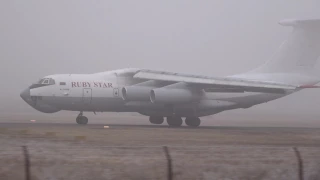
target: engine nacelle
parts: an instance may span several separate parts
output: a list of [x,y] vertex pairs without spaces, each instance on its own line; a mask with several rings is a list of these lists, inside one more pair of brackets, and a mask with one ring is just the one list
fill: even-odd
[[159,89],[155,89],[151,90],[150,95],[150,99],[152,103],[171,104],[185,103],[189,102],[196,101],[200,100],[201,96],[201,92],[192,92],[191,90],[185,89],[177,89],[161,88],[157,88]]
[[131,86],[129,87],[123,87],[122,90],[122,96],[123,100],[130,101],[150,101],[150,91],[155,87],[149,87],[135,86]]

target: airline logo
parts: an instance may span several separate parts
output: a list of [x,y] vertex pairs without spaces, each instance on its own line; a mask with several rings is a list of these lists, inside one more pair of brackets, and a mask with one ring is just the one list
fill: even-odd
[[113,83],[99,82],[72,82],[71,84],[73,89],[74,88],[79,87],[90,88],[94,87],[97,88],[113,88]]

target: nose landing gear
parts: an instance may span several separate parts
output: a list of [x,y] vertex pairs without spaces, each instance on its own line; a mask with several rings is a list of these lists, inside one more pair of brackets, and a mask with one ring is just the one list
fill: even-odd
[[76,120],[77,124],[85,125],[88,123],[88,119],[85,115],[84,117],[82,112],[79,112],[81,113],[77,116]]

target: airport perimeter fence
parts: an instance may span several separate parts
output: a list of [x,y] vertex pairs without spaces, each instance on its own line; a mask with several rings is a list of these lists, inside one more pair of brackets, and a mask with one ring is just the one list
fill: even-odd
[[[32,179],[31,174],[31,170],[30,170],[32,166],[31,161],[32,156],[30,156],[30,153],[28,149],[28,146],[22,146],[22,152],[24,159],[24,174],[25,180],[34,180],[36,179]],[[173,170],[174,168],[173,163],[172,165],[173,160],[170,154],[170,150],[167,146],[163,146],[163,156],[165,157],[166,161],[166,170],[163,172],[166,172],[166,179],[169,180],[173,180],[174,178]],[[300,152],[298,148],[297,147],[293,147],[292,149],[295,155],[297,167],[297,171],[298,171],[296,175],[298,180],[304,180],[304,171],[303,160]],[[130,148],[132,147],[128,147],[126,148]]]
[[[31,180],[30,166],[30,155],[28,151],[28,147],[26,146],[22,146],[22,150],[24,158],[25,179],[26,180]],[[167,161],[167,179],[169,180],[173,180],[172,162],[171,156],[170,155],[169,148],[167,146],[163,146],[164,153]]]

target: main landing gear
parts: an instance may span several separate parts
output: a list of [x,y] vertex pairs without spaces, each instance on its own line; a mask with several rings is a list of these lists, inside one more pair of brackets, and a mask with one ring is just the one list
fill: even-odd
[[82,112],[79,112],[81,113],[77,116],[76,121],[78,124],[85,125],[88,123],[88,119],[85,115],[84,117]]
[[[166,118],[166,120],[169,126],[176,127],[180,127],[183,123],[183,121],[181,117],[174,116],[170,116]],[[185,120],[186,125],[192,127],[198,127],[200,125],[201,121],[199,117],[187,117]],[[149,120],[152,124],[162,124],[164,122],[164,118],[160,116],[151,116],[150,115]]]
[[187,117],[185,120],[186,125],[187,125],[191,127],[198,127],[200,125],[201,121],[199,117]]
[[167,117],[167,121],[168,125],[174,127],[178,127],[182,125],[183,121],[181,117],[171,116],[172,117]]
[[160,116],[150,116],[149,119],[150,123],[155,124],[162,124],[164,122],[164,118]]

